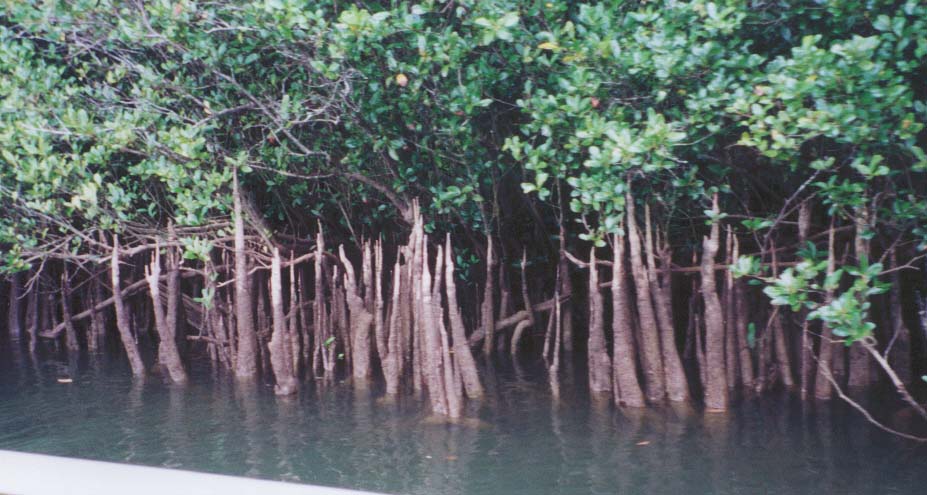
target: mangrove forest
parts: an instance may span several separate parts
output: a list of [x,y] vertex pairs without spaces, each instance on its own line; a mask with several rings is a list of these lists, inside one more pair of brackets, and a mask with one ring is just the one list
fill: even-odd
[[[927,3],[916,0],[621,0],[583,3],[564,0],[254,0],[0,0],[0,364],[0,447],[403,493],[824,493],[911,493],[927,476],[927,200]],[[789,465],[790,451],[829,465],[813,482],[776,480],[775,471],[819,473],[825,468]],[[767,447],[779,454],[777,465],[753,451]],[[857,448],[869,461],[841,459]],[[539,457],[532,470],[519,457]]]

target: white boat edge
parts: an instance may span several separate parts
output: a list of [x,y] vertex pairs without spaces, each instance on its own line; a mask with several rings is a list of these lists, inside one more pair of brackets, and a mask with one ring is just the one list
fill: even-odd
[[142,466],[0,450],[0,495],[164,495],[168,494],[205,495],[258,494],[265,495],[375,495],[370,492],[316,486],[155,467]]

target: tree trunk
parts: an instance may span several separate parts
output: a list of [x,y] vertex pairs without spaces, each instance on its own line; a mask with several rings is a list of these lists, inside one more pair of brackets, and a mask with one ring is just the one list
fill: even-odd
[[[815,383],[815,398],[822,400],[830,400],[832,393],[832,384],[828,377],[833,377],[832,364],[834,348],[837,344],[832,342],[833,336],[831,328],[823,323],[821,333],[821,338]],[[834,239],[835,238],[833,224],[831,224],[828,234],[828,257],[826,278],[830,277],[836,270],[835,250]],[[824,304],[828,304],[833,301],[834,293],[834,288],[826,288]]]
[[378,239],[373,246],[374,253],[373,266],[373,278],[372,280],[373,286],[368,289],[373,292],[373,315],[374,339],[376,351],[378,357],[382,368],[389,353],[388,342],[388,328],[386,324],[384,313],[385,303],[383,296],[383,262],[382,242]]
[[774,343],[778,371],[785,387],[790,388],[795,387],[795,381],[792,374],[791,357],[790,358],[784,327],[782,321],[783,315],[780,313],[775,316],[772,326],[773,338],[773,345]]
[[[800,358],[799,368],[800,376],[800,395],[802,399],[806,399],[808,395],[811,384],[813,351],[813,346],[809,329],[810,324],[807,309],[801,312],[802,325],[800,350],[799,354]],[[806,201],[801,204],[799,211],[798,225],[799,233],[799,242],[803,247],[806,243],[810,229],[812,209],[811,211],[811,201]]]
[[480,398],[484,393],[474,358],[469,347],[464,324],[458,303],[456,288],[454,259],[450,236],[448,233],[445,245],[445,283],[449,320],[453,345],[454,360],[458,367],[464,389],[468,398],[473,399]]
[[526,319],[518,323],[513,333],[511,341],[510,352],[513,359],[515,359],[518,351],[519,345],[525,331],[535,326],[535,316],[533,307],[530,300],[526,274],[526,251],[523,251],[523,256],[521,262],[520,279],[523,304],[527,315]]
[[[106,325],[103,310],[93,310],[91,314],[91,319],[90,332],[88,335],[88,346],[89,350],[94,351],[100,350],[105,343]],[[104,300],[102,288],[102,281],[95,276],[92,282],[92,291],[90,301],[91,309]]]
[[327,357],[326,372],[330,377],[334,377],[338,357],[338,343],[342,345],[342,358],[350,369],[352,362],[352,350],[348,324],[346,296],[342,282],[342,276],[340,272],[340,267],[336,265],[332,270],[332,277],[330,281],[332,298],[332,311],[330,315],[333,323],[332,334],[335,339],[331,344],[325,348]]
[[[911,362],[911,333],[903,319],[901,304],[901,283],[899,271],[893,271],[890,276],[891,284],[889,295],[889,301],[892,336],[889,345],[889,359],[892,366],[901,381],[907,384],[911,383],[912,373]],[[892,268],[898,268],[895,247],[890,250],[890,263]]]
[[270,360],[276,382],[275,389],[275,395],[290,395],[295,393],[297,389],[297,383],[292,364],[292,352],[287,332],[287,326],[285,318],[282,282],[281,258],[279,248],[274,246],[271,271],[271,288],[270,293],[273,324],[272,336],[269,343]]
[[225,365],[228,370],[232,371],[236,369],[234,359],[234,353],[231,347],[231,340],[227,330],[226,324],[219,310],[219,306],[222,300],[217,290],[213,275],[215,271],[212,260],[207,258],[204,268],[204,296],[208,295],[208,302],[204,307],[204,319],[209,325],[212,331],[212,336],[217,341],[215,345],[219,360]]
[[666,395],[666,383],[660,345],[659,328],[656,315],[653,308],[647,269],[644,264],[640,237],[637,228],[637,222],[635,216],[634,198],[631,194],[629,181],[626,195],[627,225],[630,253],[631,272],[635,287],[640,328],[641,360],[644,377],[644,385],[647,398],[649,402],[658,402],[663,400]]
[[570,271],[570,265],[564,253],[566,248],[564,232],[561,229],[561,250],[559,254],[559,276],[558,280],[560,296],[564,301],[561,305],[561,318],[562,332],[563,348],[566,353],[572,353],[573,349],[574,333],[573,326],[572,297],[573,289]]
[[[409,373],[413,363],[412,354],[414,346],[414,318],[416,305],[414,297],[415,289],[414,245],[411,241],[405,250],[405,261],[401,268],[400,273],[402,281],[398,307],[394,309],[398,314],[399,331],[397,333],[397,348],[399,352],[397,359],[397,373],[401,377]],[[413,388],[419,385],[413,376]]]
[[[741,382],[745,390],[752,390],[755,384],[753,364],[748,337],[748,319],[749,309],[745,284],[741,279],[734,281],[734,311],[736,330],[736,344],[739,355],[740,372]],[[739,255],[739,241],[735,235],[734,240],[734,257],[735,262]]]
[[10,283],[8,321],[8,330],[11,340],[18,341],[21,339],[23,322],[22,313],[22,273],[15,273],[9,279]]
[[316,238],[316,255],[314,259],[314,310],[313,314],[314,322],[313,326],[315,347],[313,363],[313,367],[317,376],[321,376],[324,368],[324,357],[323,348],[329,341],[328,317],[325,292],[324,248],[325,246],[321,223]]
[[34,275],[35,279],[29,292],[26,311],[27,313],[27,332],[29,336],[29,340],[28,347],[31,354],[35,353],[38,340],[38,333],[40,322],[40,310],[39,293],[41,282],[41,271]]
[[487,357],[491,357],[495,345],[494,308],[493,297],[494,293],[493,274],[495,262],[493,255],[493,244],[492,235],[488,233],[487,238],[486,273],[483,300],[481,309],[482,321],[482,325],[484,332],[484,353]]
[[[737,385],[738,355],[736,347],[736,320],[734,292],[734,279],[731,270],[725,270],[724,281],[723,299],[725,330],[725,355],[726,367],[725,365],[727,384],[732,391]],[[727,266],[733,264],[735,259],[733,255],[733,235],[729,226],[726,230],[726,246]]]
[[[343,280],[346,292],[346,300],[350,316],[350,328],[353,378],[358,381],[367,379],[370,375],[370,332],[374,317],[368,310],[368,307],[357,286],[354,268],[344,252],[343,246],[339,246],[339,253],[345,272]],[[365,268],[368,273],[363,274],[366,281],[373,281],[370,272],[369,260],[365,260]],[[372,295],[372,291],[369,287],[367,291]]]
[[[148,283],[150,296],[152,303],[155,325],[159,337],[158,358],[159,363],[167,369],[171,380],[177,383],[185,382],[187,378],[176,344],[175,335],[169,324],[177,322],[174,318],[172,323],[166,316],[161,301],[159,284],[161,272],[160,255],[160,247],[157,246],[153,255],[151,263],[145,267],[145,278]],[[168,294],[168,299],[172,296]]]
[[257,341],[257,360],[259,369],[272,373],[268,346],[272,333],[272,309],[268,309],[269,304],[269,288],[270,282],[269,278],[265,280],[262,273],[249,280],[249,285],[253,290],[252,306],[255,310],[254,318],[256,322],[255,334]]
[[417,263],[421,263],[421,278],[418,285],[418,296],[420,311],[417,327],[418,332],[416,336],[420,338],[423,361],[422,378],[426,385],[433,413],[445,416],[449,413],[441,360],[441,347],[439,339],[438,316],[435,315],[435,308],[433,302],[433,290],[432,279],[428,264],[427,237],[420,235]]
[[[871,375],[870,356],[864,347],[857,342],[849,347],[849,374],[848,385],[852,388],[862,388],[871,385]],[[863,259],[869,259],[869,242],[865,237],[869,219],[869,210],[865,203],[867,197],[863,196],[864,204],[856,210],[856,222],[855,251],[857,263],[861,264]]]
[[508,280],[507,271],[504,267],[496,271],[497,279],[497,284],[500,295],[500,302],[497,311],[497,320],[501,320],[514,313],[514,305],[512,301],[511,286]]
[[138,350],[136,341],[131,331],[129,315],[127,314],[125,305],[121,294],[120,281],[119,250],[118,237],[114,235],[113,244],[113,249],[111,259],[111,279],[116,317],[117,327],[133,373],[136,376],[143,376],[145,372],[144,365]]
[[444,274],[443,266],[445,258],[442,247],[439,243],[436,254],[436,260],[432,293],[432,302],[436,326],[439,331],[437,336],[439,341],[439,348],[435,350],[439,353],[445,399],[448,409],[448,415],[452,418],[459,418],[462,412],[463,392],[459,371],[452,360],[449,339],[443,316],[443,302],[442,281]]
[[77,333],[72,320],[71,301],[71,291],[67,268],[62,273],[62,288],[61,299],[62,317],[65,325],[66,345],[68,350],[72,352],[79,351],[80,347],[78,342]]
[[397,258],[393,271],[393,277],[391,305],[385,357],[381,358],[386,386],[386,394],[395,395],[399,393],[400,373],[400,362],[402,358],[401,342],[402,324],[400,320],[402,312],[399,307],[404,301],[401,297],[404,292],[402,275],[403,269]]
[[[786,338],[784,326],[782,322],[782,314],[776,310],[770,328],[772,332],[772,343],[774,347],[778,373],[785,387],[790,388],[795,387],[795,380],[792,373],[791,359]],[[772,250],[772,268],[774,277],[778,275],[778,263],[775,249]]]
[[[654,255],[655,251],[652,229],[650,219],[646,219],[646,243],[648,255],[648,278],[660,333],[660,346],[666,384],[667,395],[671,401],[685,401],[689,398],[688,385],[675,340],[675,333],[672,309],[671,288],[667,277],[664,284],[658,274]],[[646,216],[649,217],[649,206],[645,208]],[[663,267],[669,269],[669,264]]]
[[696,342],[696,359],[698,367],[700,381],[703,385],[703,389],[708,382],[707,367],[707,361],[704,340],[704,328],[699,314],[695,314],[693,323],[695,328]]
[[589,281],[589,329],[587,343],[590,388],[592,393],[597,394],[611,393],[612,387],[611,377],[612,373],[612,364],[607,352],[607,348],[604,331],[604,305],[599,285],[598,270],[594,245],[590,250]]
[[[720,411],[726,410],[728,406],[728,390],[726,379],[724,356],[724,325],[721,306],[716,287],[714,265],[719,246],[720,228],[718,222],[714,221],[711,227],[710,236],[703,239],[703,250],[701,267],[702,290],[704,305],[705,334],[706,372],[707,382],[705,386],[705,404],[708,409]],[[713,210],[717,215],[719,212],[717,192],[713,199]]]
[[629,291],[625,269],[625,238],[616,234],[613,239],[614,245],[611,288],[613,313],[612,318],[613,344],[613,375],[614,397],[616,404],[631,407],[644,407],[644,399],[638,380],[634,355],[632,318],[628,298]]
[[245,231],[241,196],[236,169],[233,173],[234,256],[235,260],[235,311],[238,342],[237,349],[237,360],[236,377],[241,378],[250,378],[255,376],[257,372],[257,338],[254,326],[254,316],[248,271],[249,273],[245,239]]
[[297,285],[297,276],[296,271],[295,256],[291,253],[289,276],[289,285],[290,289],[289,298],[289,307],[286,318],[287,324],[287,336],[291,354],[291,359],[292,371],[294,377],[299,377],[301,352],[300,351],[300,300]]
[[304,367],[307,372],[312,369],[312,363],[311,361],[314,343],[312,338],[313,324],[313,318],[311,315],[311,307],[308,300],[310,292],[308,290],[306,280],[305,271],[300,270],[296,272],[297,276],[298,292],[301,303],[298,309],[301,321],[300,330],[302,342],[301,357]]
[[[167,293],[165,321],[168,329],[174,340],[176,350],[176,341],[185,342],[185,326],[186,320],[181,317],[182,305],[181,300],[180,271],[181,257],[179,252],[175,249],[169,247],[168,252],[168,270],[166,283]],[[176,240],[173,234],[173,228],[171,225],[171,238]]]

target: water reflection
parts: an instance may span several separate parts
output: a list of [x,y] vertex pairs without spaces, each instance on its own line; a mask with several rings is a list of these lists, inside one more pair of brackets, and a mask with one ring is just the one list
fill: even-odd
[[[240,383],[207,367],[192,370],[189,386],[165,385],[156,375],[143,382],[132,381],[121,362],[97,356],[30,359],[14,352],[0,354],[0,448],[155,465],[408,494],[745,493],[917,493],[927,482],[927,448],[891,438],[873,428],[838,403],[807,405],[787,395],[746,399],[728,414],[705,414],[688,406],[674,405],[645,409],[626,409],[588,397],[582,373],[561,369],[559,400],[555,400],[541,363],[522,362],[512,370],[498,364],[483,404],[469,404],[464,419],[454,425],[428,416],[421,400],[407,397],[387,399],[376,382],[364,388],[330,380],[306,384],[295,398],[277,398],[265,383]],[[72,384],[57,383],[61,376],[73,377]]]

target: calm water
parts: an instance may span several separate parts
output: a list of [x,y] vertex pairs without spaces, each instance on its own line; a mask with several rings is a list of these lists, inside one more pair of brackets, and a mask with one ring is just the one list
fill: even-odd
[[[626,494],[923,493],[927,486],[927,448],[895,439],[868,426],[857,415],[837,406],[811,414],[786,396],[741,404],[730,416],[709,415],[678,409],[650,410],[633,415],[593,405],[566,377],[559,403],[554,401],[543,376],[503,371],[496,374],[490,399],[471,414],[477,419],[451,426],[431,421],[414,400],[394,405],[377,398],[378,393],[356,392],[342,384],[308,386],[295,400],[276,399],[267,385],[244,387],[206,370],[196,370],[188,387],[167,386],[152,378],[143,384],[134,384],[121,364],[84,358],[70,362],[45,359],[38,364],[4,351],[0,356],[0,449],[7,449],[379,491],[401,494],[546,494],[621,493]],[[73,376],[73,384],[57,384],[58,376]]]

